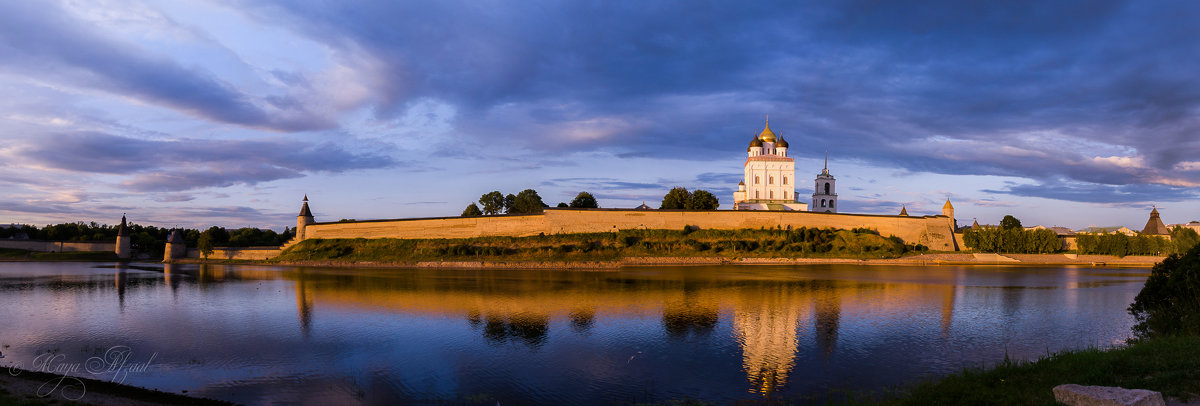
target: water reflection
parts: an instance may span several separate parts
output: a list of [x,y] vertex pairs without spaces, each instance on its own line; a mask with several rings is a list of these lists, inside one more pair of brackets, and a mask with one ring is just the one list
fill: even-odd
[[[716,401],[819,393],[832,385],[874,388],[902,383],[918,375],[944,373],[1007,356],[1036,356],[1055,349],[1107,343],[1125,337],[1131,322],[1123,311],[1145,277],[1145,272],[1063,268],[854,267],[848,266],[632,269],[620,272],[342,270],[201,265],[119,265],[85,271],[52,267],[14,274],[12,265],[0,265],[0,299],[31,299],[43,303],[86,302],[93,306],[109,291],[118,306],[116,314],[65,306],[46,320],[30,317],[32,306],[0,310],[0,318],[20,320],[22,339],[10,331],[0,332],[0,342],[22,346],[5,354],[32,354],[46,346],[64,346],[79,341],[129,341],[176,356],[165,378],[130,377],[137,382],[245,403],[323,399],[356,402],[366,399],[443,399],[461,403],[472,393],[533,403],[606,403],[644,397],[699,397]],[[268,389],[272,384],[287,388],[288,397]],[[74,312],[100,320],[83,322]],[[165,301],[156,292],[170,290]]]

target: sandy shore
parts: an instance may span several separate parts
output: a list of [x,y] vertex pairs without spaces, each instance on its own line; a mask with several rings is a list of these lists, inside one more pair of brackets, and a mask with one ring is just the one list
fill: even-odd
[[580,270],[611,270],[633,266],[693,266],[716,265],[789,265],[822,264],[893,265],[1067,265],[1115,267],[1151,267],[1165,256],[1131,256],[1121,257],[1100,255],[1050,254],[1010,254],[934,253],[890,259],[818,258],[733,258],[711,257],[634,257],[610,261],[440,261],[394,262],[314,261],[294,261],[284,262],[186,259],[170,261],[177,263],[241,264],[346,268],[469,269],[557,269]]

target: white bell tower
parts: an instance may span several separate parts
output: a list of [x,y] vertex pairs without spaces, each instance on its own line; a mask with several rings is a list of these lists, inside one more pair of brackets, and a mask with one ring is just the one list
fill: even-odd
[[809,210],[815,212],[822,212],[837,213],[838,207],[836,189],[836,179],[829,173],[828,166],[828,155],[826,151],[825,160],[825,165],[822,171],[816,178],[814,192]]

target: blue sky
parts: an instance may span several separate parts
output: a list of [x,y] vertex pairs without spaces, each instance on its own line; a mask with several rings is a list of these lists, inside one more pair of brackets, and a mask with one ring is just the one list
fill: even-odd
[[996,223],[1006,214],[1046,226],[1144,225],[1151,205],[1157,205],[1168,224],[1200,219],[1200,80],[1200,2],[1180,1],[660,2],[506,1],[0,1],[0,223],[116,222],[123,212],[140,224],[282,228],[293,223],[300,199],[307,192],[318,221],[455,215],[486,191],[536,189],[551,206],[584,189],[596,195],[604,208],[656,204],[672,185],[711,190],[728,209],[744,161],[746,145],[770,114],[772,128],[790,141],[801,180],[819,174],[826,149],[845,212],[894,214],[905,204],[911,214],[935,214],[949,195],[962,222]]

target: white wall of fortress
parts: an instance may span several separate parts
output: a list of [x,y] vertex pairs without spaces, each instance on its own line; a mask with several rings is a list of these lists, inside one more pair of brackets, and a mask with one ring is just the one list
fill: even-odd
[[18,249],[39,252],[64,252],[87,251],[104,251],[113,252],[115,249],[115,242],[95,242],[61,241],[21,240],[16,240],[0,239],[0,248]]
[[712,211],[550,208],[541,214],[380,220],[310,224],[306,228],[305,239],[364,238],[464,238],[494,236],[530,236],[542,234],[609,232],[633,229],[680,229],[689,225],[707,229],[714,229],[828,227],[846,229],[863,227],[877,230],[881,235],[899,237],[907,243],[922,244],[933,250],[952,251],[962,249],[953,232],[953,219],[944,215],[918,217],[904,216],[782,211]]

